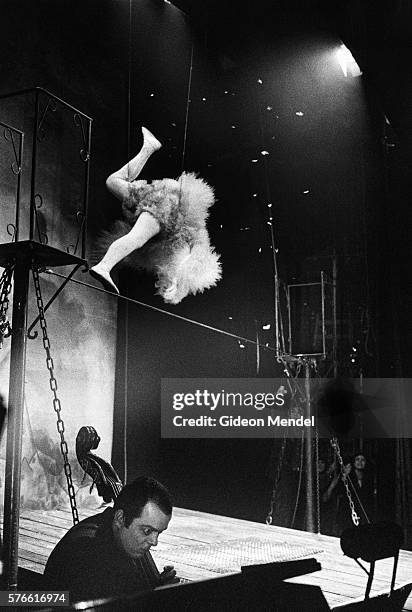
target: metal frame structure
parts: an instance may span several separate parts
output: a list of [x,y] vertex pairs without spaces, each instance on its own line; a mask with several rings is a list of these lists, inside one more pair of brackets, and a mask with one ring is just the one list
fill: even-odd
[[[0,125],[3,131],[3,136],[6,141],[10,142],[13,150],[14,160],[10,165],[10,169],[17,178],[16,193],[16,200],[15,223],[7,225],[7,232],[12,236],[12,240],[17,241],[19,237],[19,221],[20,207],[21,185],[22,164],[24,147],[24,132],[18,129],[0,121]],[[14,140],[15,135],[19,139],[17,148]],[[13,232],[9,232],[11,228]]]
[[[87,217],[88,209],[90,167],[92,118],[42,87],[34,87],[4,94],[0,96],[0,101],[32,94],[34,95],[34,107],[30,189],[30,219],[28,240],[37,241],[43,244],[48,244],[48,238],[40,232],[37,216],[37,209],[41,207],[43,202],[41,194],[37,192],[37,168],[39,144],[45,136],[45,120],[48,114],[56,111],[60,106],[73,114],[73,122],[80,132],[81,140],[79,151],[79,157],[84,164],[83,197],[81,210],[77,211],[76,217],[79,229],[75,244],[66,246],[66,251],[76,256],[79,245],[81,245],[80,258],[84,259],[86,254]],[[16,235],[18,235],[19,227],[19,219],[16,215]]]
[[85,264],[84,260],[49,246],[29,240],[0,245],[0,266],[6,268],[14,265],[14,279],[10,366],[6,458],[4,502],[4,521],[3,534],[4,546],[3,559],[8,588],[12,590],[17,588],[18,564],[18,550],[20,507],[22,441],[25,387],[28,309],[29,275],[31,269],[48,266],[79,265]]
[[[0,126],[4,129],[4,136],[12,145],[15,158],[10,168],[17,177],[15,224],[8,233],[13,237],[10,243],[0,245],[0,266],[9,270],[9,282],[14,275],[13,304],[11,331],[11,338],[7,437],[4,500],[3,552],[4,570],[8,589],[15,590],[18,584],[18,561],[22,443],[25,385],[27,338],[36,337],[37,333],[29,334],[38,320],[45,325],[43,314],[68,282],[63,282],[44,308],[40,297],[39,315],[28,329],[28,303],[30,270],[38,278],[38,270],[53,266],[75,266],[69,278],[82,266],[86,266],[85,262],[92,119],[74,107],[43,88],[37,87],[0,95],[1,100],[34,93],[34,109],[30,188],[29,240],[20,240],[20,203],[24,132],[1,122]],[[36,217],[37,209],[43,200],[37,190],[37,174],[38,144],[44,136],[44,121],[47,113],[56,111],[59,105],[72,112],[75,126],[80,130],[81,136],[80,158],[84,165],[83,197],[82,208],[76,215],[79,228],[75,246],[69,245],[65,251],[49,246],[40,233]],[[64,426],[59,427],[62,421],[58,419],[58,430],[62,438],[62,452],[68,449],[63,437]],[[55,397],[53,404],[56,411],[60,413],[59,399]],[[47,362],[49,369],[53,359],[48,355]],[[56,386],[55,381],[51,388],[55,396]],[[19,146],[15,142],[15,135],[19,136]],[[80,244],[81,257],[76,255]],[[42,104],[45,95],[46,103]]]
[[[319,357],[326,360],[327,354],[327,340],[326,331],[325,308],[326,302],[325,287],[328,285],[333,287],[335,291],[335,284],[333,280],[329,281],[325,273],[322,269],[320,272],[320,281],[318,282],[296,283],[287,285],[288,326],[288,342],[289,354],[299,357]],[[293,348],[291,310],[291,305],[290,290],[294,287],[320,287],[321,297],[321,315],[322,337],[322,351],[306,353],[302,352],[298,353],[294,353]],[[333,357],[336,353],[336,335],[333,330],[336,330],[336,302],[335,293],[334,291],[332,301],[332,324],[333,328],[332,341],[332,348],[331,353]]]
[[[310,417],[312,413],[310,386],[311,371],[317,364],[317,359],[326,360],[328,354],[326,338],[325,305],[326,301],[325,286],[329,285],[332,289],[332,344],[329,353],[331,357],[334,375],[337,375],[337,320],[336,297],[336,289],[337,271],[336,260],[334,256],[332,270],[332,280],[327,279],[325,272],[320,270],[320,282],[296,283],[287,285],[286,290],[288,330],[288,352],[283,337],[283,325],[280,301],[280,280],[278,274],[277,266],[275,266],[275,340],[277,359],[285,364],[295,363],[304,368],[305,392],[305,417]],[[322,348],[322,352],[302,353],[293,354],[293,344],[291,320],[291,306],[290,287],[308,287],[310,286],[319,286],[321,291]],[[313,435],[311,429],[307,427],[304,434],[306,474],[306,527],[310,532],[315,532],[313,489],[313,466],[312,447]]]

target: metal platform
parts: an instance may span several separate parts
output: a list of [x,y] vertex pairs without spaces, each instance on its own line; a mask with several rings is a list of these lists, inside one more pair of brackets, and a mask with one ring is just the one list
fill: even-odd
[[86,260],[53,247],[30,240],[0,244],[0,267],[6,267],[12,263],[23,260],[29,261],[38,266],[52,266],[77,265],[87,265]]

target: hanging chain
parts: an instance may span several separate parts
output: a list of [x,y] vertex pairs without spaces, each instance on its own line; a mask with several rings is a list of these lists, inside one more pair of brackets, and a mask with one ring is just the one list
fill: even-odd
[[77,524],[79,520],[74,487],[73,486],[71,468],[68,457],[68,446],[64,436],[65,428],[64,423],[61,417],[61,404],[57,394],[57,382],[54,373],[54,365],[50,350],[50,343],[47,331],[47,326],[44,311],[43,301],[41,291],[38,270],[33,267],[32,271],[37,304],[39,312],[39,320],[43,335],[43,345],[46,352],[46,363],[50,376],[50,387],[53,394],[53,407],[57,417],[57,430],[60,435],[60,447],[64,462],[64,470],[67,482],[68,493],[69,497],[73,520],[73,524]]
[[11,283],[13,272],[13,266],[8,266],[10,267],[5,268],[0,278],[0,346],[0,350],[3,346],[3,338],[11,336],[11,328],[9,320],[7,318],[7,312],[9,304],[8,296],[10,292],[11,288]]
[[356,512],[354,504],[349,488],[348,483],[348,479],[344,469],[343,459],[342,458],[338,441],[335,437],[331,439],[331,444],[334,449],[340,465],[342,480],[345,487],[348,500],[350,508],[352,521],[355,526],[359,526],[360,518]]

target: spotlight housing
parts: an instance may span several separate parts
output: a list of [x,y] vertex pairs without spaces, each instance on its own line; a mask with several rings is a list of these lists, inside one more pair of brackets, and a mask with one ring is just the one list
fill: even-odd
[[336,53],[339,64],[345,77],[351,76],[353,77],[357,77],[362,75],[362,71],[354,58],[350,50],[342,43]]

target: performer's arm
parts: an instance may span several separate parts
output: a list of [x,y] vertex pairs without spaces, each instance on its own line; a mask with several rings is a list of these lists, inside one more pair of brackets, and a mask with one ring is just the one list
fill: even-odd
[[339,481],[339,476],[340,475],[336,474],[331,481],[328,487],[322,496],[322,502],[326,503],[326,502],[330,500],[331,496]]

